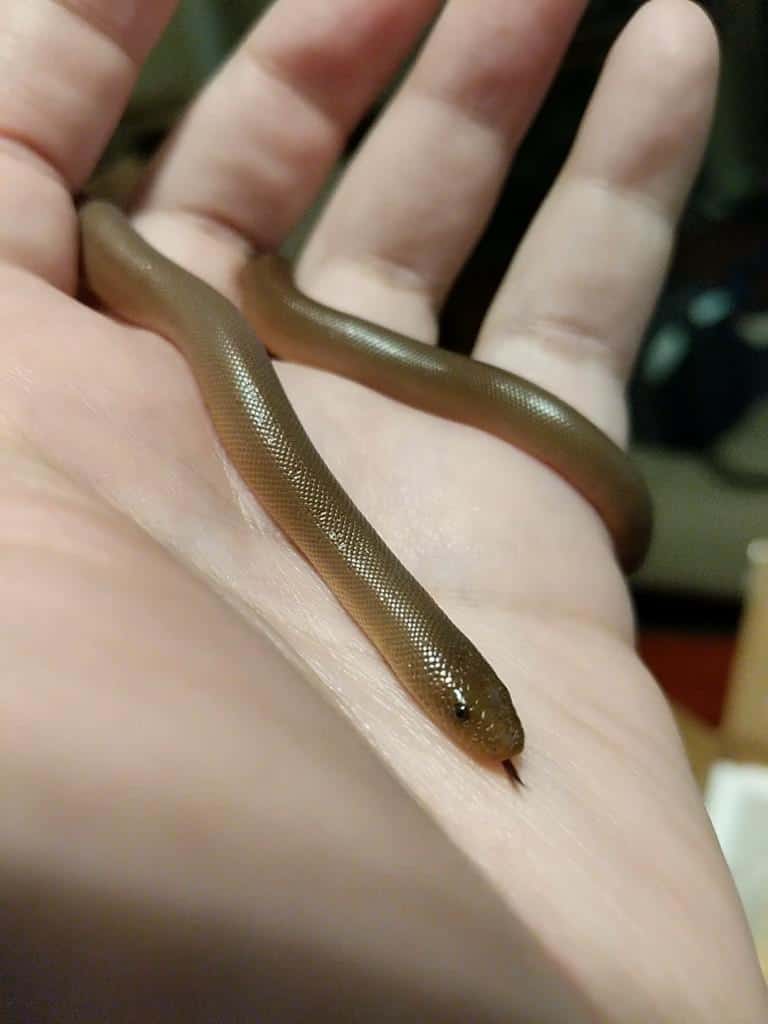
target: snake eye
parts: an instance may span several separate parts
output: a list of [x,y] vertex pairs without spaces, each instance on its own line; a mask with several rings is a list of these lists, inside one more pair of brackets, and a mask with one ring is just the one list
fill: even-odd
[[461,721],[464,721],[468,719],[470,715],[470,711],[468,705],[462,701],[458,701],[454,706],[454,713],[456,718]]

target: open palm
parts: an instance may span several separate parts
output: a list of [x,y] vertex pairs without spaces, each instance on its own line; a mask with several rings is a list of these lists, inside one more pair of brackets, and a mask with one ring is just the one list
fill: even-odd
[[[448,892],[464,891],[452,932],[480,934],[457,984],[482,1019],[574,1020],[590,1005],[604,1020],[758,1021],[764,996],[746,932],[663,699],[635,657],[627,593],[600,519],[565,483],[523,454],[474,430],[426,416],[341,379],[289,364],[277,368],[305,426],[336,475],[394,550],[498,669],[528,729],[523,791],[455,749],[408,698],[364,638],[226,465],[185,362],[165,339],[114,322],[76,302],[77,234],[71,195],[91,172],[144,57],[174,5],[142,2],[125,18],[106,0],[60,4],[11,0],[0,15],[5,88],[0,97],[2,226],[0,404],[5,440],[0,498],[9,738],[3,746],[3,876],[66,889],[125,895],[140,907],[161,901],[237,925],[246,944],[267,928],[266,891],[275,893],[274,914],[301,947],[288,906],[300,891],[302,913],[324,893],[365,960],[391,962],[391,977],[407,974],[393,941],[377,952],[369,931],[386,911],[370,894],[363,924],[317,864],[353,864],[367,890],[387,875],[439,915]],[[555,390],[619,441],[624,440],[623,382],[665,269],[677,217],[700,156],[712,100],[716,60],[711,29],[687,0],[652,0],[618,42],[567,166],[517,255],[486,321],[475,354]],[[548,84],[583,5],[575,0],[469,5],[452,0],[408,80],[346,174],[300,262],[299,284],[321,300],[432,342],[439,305],[487,220],[517,146]],[[234,298],[247,245],[278,246],[312,202],[348,134],[440,5],[439,0],[280,0],[190,111],[155,165],[144,192],[137,224],[154,244]],[[430,979],[456,955],[450,944],[429,964],[435,934],[409,919],[409,941],[426,929],[408,968]],[[334,927],[325,926],[304,943],[334,945]],[[309,860],[320,875],[301,888]]]

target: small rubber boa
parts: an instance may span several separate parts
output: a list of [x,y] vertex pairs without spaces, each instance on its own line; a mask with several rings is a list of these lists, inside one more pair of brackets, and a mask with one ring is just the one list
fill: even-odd
[[[289,402],[265,348],[244,316],[218,292],[150,247],[115,206],[93,200],[80,209],[83,272],[87,286],[107,309],[132,323],[164,335],[178,347],[194,375],[224,451],[249,489],[316,571],[381,654],[399,680],[429,714],[463,748],[482,759],[500,760],[511,774],[517,775],[510,759],[523,750],[524,732],[508,691],[487,661],[394,555],[337,482],[308,437]],[[340,313],[307,298],[294,287],[288,266],[272,254],[251,259],[243,274],[247,315],[274,354],[340,373],[405,402],[481,428],[507,440],[545,462],[572,483],[593,504],[609,528],[622,564],[631,569],[642,559],[650,537],[651,513],[647,489],[625,454],[587,420],[556,397],[518,377]]]

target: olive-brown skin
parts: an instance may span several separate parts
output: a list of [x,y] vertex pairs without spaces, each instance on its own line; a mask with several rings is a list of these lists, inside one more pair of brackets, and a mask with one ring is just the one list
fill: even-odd
[[[311,564],[425,711],[463,748],[481,758],[505,762],[523,750],[524,732],[506,687],[470,640],[457,628],[395,556],[347,496],[315,449],[288,401],[265,348],[244,317],[227,299],[146,244],[114,206],[91,201],[80,210],[84,274],[87,287],[107,308],[127,320],[164,335],[182,351],[195,377],[223,448],[251,492]],[[251,261],[245,273],[247,311],[273,352],[345,374],[400,399],[490,430],[539,457],[572,481],[603,515],[625,565],[635,565],[643,555],[651,528],[646,490],[622,452],[570,407],[521,379],[468,359],[432,349],[358,319],[345,316],[300,295],[280,258],[266,257]]]
[[428,346],[406,336],[320,304],[295,289],[289,265],[278,254],[270,253],[250,259],[243,274],[243,294],[245,314],[272,354],[285,359],[330,370],[427,412],[477,427],[526,451],[562,476],[595,508],[611,534],[619,561],[628,573],[638,568],[647,553],[652,531],[652,505],[645,481],[625,452],[576,410],[547,391],[518,376],[447,350]]

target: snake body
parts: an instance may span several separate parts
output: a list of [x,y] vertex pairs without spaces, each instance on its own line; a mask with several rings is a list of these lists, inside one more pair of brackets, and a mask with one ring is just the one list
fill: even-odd
[[644,480],[626,454],[586,418],[551,393],[518,376],[448,350],[432,347],[360,318],[344,314],[310,299],[294,286],[289,264],[274,252],[252,259],[245,268],[243,297],[247,320],[268,342],[269,352],[282,358],[334,372],[422,410],[478,428],[516,446],[553,468],[592,504],[612,535],[617,556],[627,573],[637,568],[646,554],[651,534],[651,503]]
[[[163,334],[179,348],[193,372],[224,451],[255,497],[309,562],[425,711],[470,753],[506,763],[523,749],[524,732],[508,691],[486,660],[393,554],[337,482],[308,437],[287,398],[266,349],[242,314],[219,293],[156,251],[137,234],[123,214],[108,204],[93,200],[80,209],[84,276],[89,289],[107,308],[128,321]],[[624,566],[631,567],[642,558],[650,533],[650,507],[645,487],[624,454],[583,417],[550,394],[517,377],[453,354],[438,350],[315,303],[295,289],[286,264],[270,254],[251,261],[245,272],[248,319],[262,332],[272,353],[341,373],[406,402],[478,426],[508,440],[548,463],[576,486],[604,517]]]

